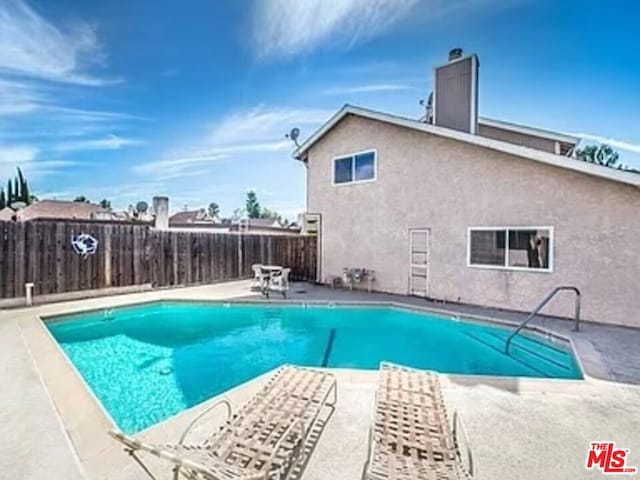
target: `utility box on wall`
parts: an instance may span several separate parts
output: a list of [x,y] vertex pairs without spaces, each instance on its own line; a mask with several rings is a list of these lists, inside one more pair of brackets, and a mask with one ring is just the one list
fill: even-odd
[[320,214],[310,214],[304,214],[302,225],[302,233],[307,235],[318,236],[320,233]]

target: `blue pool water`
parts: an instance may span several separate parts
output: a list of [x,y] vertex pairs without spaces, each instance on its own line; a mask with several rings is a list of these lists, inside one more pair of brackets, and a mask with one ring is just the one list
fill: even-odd
[[235,304],[158,303],[92,313],[47,321],[48,328],[88,384],[121,429],[129,434],[137,432],[284,363],[313,366],[377,369],[382,360],[449,373],[564,378],[583,378],[572,354],[561,346],[525,336],[516,337],[509,355],[504,355],[504,343],[511,330],[495,326],[454,320],[428,314],[388,307],[279,306]]

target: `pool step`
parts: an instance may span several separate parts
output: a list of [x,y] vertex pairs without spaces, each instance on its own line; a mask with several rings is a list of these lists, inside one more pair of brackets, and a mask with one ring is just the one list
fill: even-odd
[[[572,370],[572,359],[570,354],[556,347],[534,339],[528,336],[519,335],[512,340],[508,356],[529,368],[547,377],[564,377],[571,376]],[[511,332],[505,332],[504,335],[491,332],[480,331],[471,333],[467,332],[467,335],[506,356],[505,349],[506,341]]]
[[[519,349],[525,351],[546,361],[553,363],[559,367],[570,370],[568,366],[571,361],[571,357],[570,353],[542,340],[538,340],[525,334],[521,333],[514,337],[511,344],[511,347],[515,346]],[[501,342],[504,342],[505,347],[508,336],[504,337],[495,333],[490,333]]]

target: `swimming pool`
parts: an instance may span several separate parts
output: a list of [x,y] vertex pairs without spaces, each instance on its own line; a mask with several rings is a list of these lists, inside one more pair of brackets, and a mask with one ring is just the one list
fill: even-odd
[[385,306],[330,306],[161,302],[49,319],[45,323],[66,354],[119,427],[127,433],[135,433],[188,408],[285,363],[312,366],[369,369],[377,369],[382,360],[448,373],[582,379],[580,369],[570,349],[565,346],[529,336],[516,336],[508,355],[504,354],[505,340],[512,330],[494,325],[457,320],[421,312]]

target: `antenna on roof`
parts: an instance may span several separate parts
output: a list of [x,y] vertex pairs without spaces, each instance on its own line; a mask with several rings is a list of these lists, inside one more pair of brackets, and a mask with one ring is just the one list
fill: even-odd
[[300,129],[294,126],[288,134],[285,134],[285,138],[287,138],[293,141],[297,148],[298,147],[299,147],[298,139],[300,134]]

